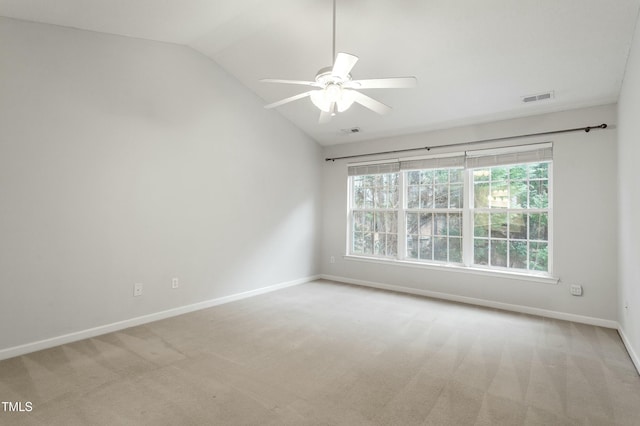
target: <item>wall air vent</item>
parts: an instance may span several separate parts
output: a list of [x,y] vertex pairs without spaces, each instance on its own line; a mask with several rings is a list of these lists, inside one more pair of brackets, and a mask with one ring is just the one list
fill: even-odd
[[525,103],[529,103],[546,100],[550,100],[554,98],[554,91],[550,91],[544,93],[532,95],[524,96],[522,98],[522,102]]
[[358,127],[355,127],[351,128],[341,129],[340,131],[345,134],[351,134],[360,133],[361,131],[362,130]]

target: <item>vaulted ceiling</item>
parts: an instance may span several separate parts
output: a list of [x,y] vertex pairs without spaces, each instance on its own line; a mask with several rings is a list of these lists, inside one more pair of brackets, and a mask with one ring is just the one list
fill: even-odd
[[[271,113],[282,115],[322,144],[332,144],[387,136],[616,102],[619,93],[640,4],[638,0],[337,0],[337,51],[357,55],[360,59],[351,73],[355,79],[414,75],[419,81],[417,89],[367,89],[367,94],[391,106],[394,111],[381,117],[357,104],[328,123],[318,124],[318,111],[307,98],[281,106]],[[332,65],[332,0],[0,0],[0,15],[8,17],[190,46],[211,58],[267,103],[306,91],[304,86],[270,84],[258,82],[262,78],[313,80],[318,69]],[[554,99],[524,104],[521,97],[554,90]],[[341,129],[361,128],[358,134],[346,134]]]

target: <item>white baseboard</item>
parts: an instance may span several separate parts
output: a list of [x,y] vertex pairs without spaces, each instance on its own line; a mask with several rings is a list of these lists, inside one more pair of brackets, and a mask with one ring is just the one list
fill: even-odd
[[551,318],[581,323],[615,329],[619,329],[617,321],[610,320],[537,308],[494,301],[425,290],[368,281],[328,275],[323,274],[319,277],[328,280],[393,291],[418,295],[475,305]]
[[71,333],[21,345],[0,350],[0,360],[6,359],[84,339],[163,319],[243,299],[289,287],[320,279],[320,275],[315,275],[253,290],[213,299],[146,315]]
[[640,359],[637,354],[634,350],[632,346],[621,325],[619,323],[618,328],[618,332],[631,359],[635,367],[639,375],[640,373]]

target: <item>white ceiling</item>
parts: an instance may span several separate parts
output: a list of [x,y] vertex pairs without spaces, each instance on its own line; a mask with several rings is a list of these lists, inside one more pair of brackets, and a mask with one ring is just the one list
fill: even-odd
[[[640,4],[638,0],[337,0],[337,49],[361,57],[352,72],[354,79],[415,75],[420,83],[417,89],[369,89],[367,94],[393,107],[390,115],[380,116],[358,105],[339,115],[329,124],[318,124],[318,111],[307,98],[280,107],[272,114],[281,114],[323,145],[382,137],[613,102],[617,101]],[[319,69],[331,65],[331,0],[0,0],[0,15],[15,18],[128,36],[188,45],[210,57],[268,103],[305,91],[306,87],[260,83],[260,78],[275,78],[312,80]],[[543,92],[555,89],[555,100],[523,105],[521,96]],[[345,136],[339,129],[361,127],[362,133]]]

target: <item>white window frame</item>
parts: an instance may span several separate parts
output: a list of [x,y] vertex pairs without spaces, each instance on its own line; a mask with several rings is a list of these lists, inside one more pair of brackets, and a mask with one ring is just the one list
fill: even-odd
[[[473,169],[465,169],[466,196],[469,201],[469,205],[464,209],[468,216],[465,223],[473,230],[474,220],[474,213],[477,210],[488,213],[497,213],[504,212],[508,216],[511,214],[523,213],[528,214],[547,213],[548,227],[548,233],[547,237],[548,251],[547,271],[521,270],[525,274],[530,275],[549,276],[553,276],[553,167],[553,160],[540,162],[549,162],[547,182],[548,208],[495,209],[487,208],[475,209],[475,193],[473,185]],[[474,239],[473,231],[471,231],[471,235],[467,238],[463,237],[466,243],[463,252],[464,264],[469,267],[510,272],[521,271],[516,268],[502,267],[490,265],[477,265],[473,263]],[[519,164],[531,164],[536,162],[529,162],[527,163],[516,163]],[[529,239],[525,240],[529,243]]]
[[[464,179],[464,173],[465,169],[460,167],[441,167],[428,169],[433,171],[457,169],[462,169],[463,173],[463,178],[462,183],[463,187],[462,200],[462,207],[458,208],[435,208],[409,208],[406,195],[408,192],[409,183],[405,182],[402,188],[402,192],[399,205],[402,206],[402,211],[398,214],[404,219],[403,227],[398,229],[402,229],[402,233],[403,257],[398,256],[399,260],[405,260],[409,261],[429,264],[450,265],[464,265],[464,212],[465,208]],[[461,247],[463,251],[463,257],[461,262],[455,262],[441,261],[433,259],[415,259],[407,256],[407,237],[406,218],[408,213],[422,213],[439,214],[462,213],[461,234]],[[400,171],[402,178],[402,182],[406,181],[405,174],[413,171],[428,170],[426,169],[417,169],[413,170]],[[447,240],[450,236],[447,233]],[[449,188],[451,183],[449,182]]]
[[[407,196],[408,184],[406,180],[407,170],[397,170],[399,196],[397,212],[398,216],[397,231],[398,244],[397,253],[397,258],[369,255],[352,254],[353,240],[353,217],[352,213],[353,193],[352,175],[347,178],[347,231],[345,259],[368,262],[397,264],[432,269],[443,269],[460,272],[502,277],[509,276],[514,276],[526,281],[533,281],[551,284],[557,284],[559,280],[553,276],[553,249],[554,245],[553,234],[553,159],[516,162],[510,164],[520,164],[540,162],[549,162],[548,175],[548,209],[516,209],[503,211],[507,214],[520,211],[527,214],[534,213],[538,210],[548,212],[548,271],[538,271],[488,265],[477,265],[473,264],[474,240],[474,203],[473,172],[474,168],[489,168],[494,166],[473,168],[464,166],[463,171],[463,200],[461,209],[439,209],[441,210],[462,211],[462,263],[450,263],[439,261],[407,258],[407,240],[406,217],[409,210],[407,206]],[[389,163],[398,159],[357,164],[361,165],[384,163]],[[432,170],[456,167],[439,167]],[[518,147],[513,152],[518,152],[522,150]],[[413,157],[408,160],[426,157]],[[460,153],[453,153],[448,155],[460,155]]]
[[[372,254],[360,255],[351,254],[353,246],[353,236],[354,216],[351,212],[355,211],[368,210],[352,208],[354,196],[353,191],[353,184],[352,182],[353,176],[349,176],[348,183],[347,223],[347,244],[346,251],[347,255],[354,256],[387,260],[393,260],[393,258],[388,256]],[[394,209],[390,208],[382,209],[370,209],[376,212],[394,212],[398,214],[397,235],[398,239],[400,236],[400,214],[403,209],[401,208],[403,185],[403,174],[400,172],[390,172],[388,173],[381,173],[379,174],[399,173],[398,180],[398,206],[400,207]],[[397,253],[396,258],[400,259],[400,252],[402,244],[397,244]],[[372,165],[377,163],[368,163]]]

